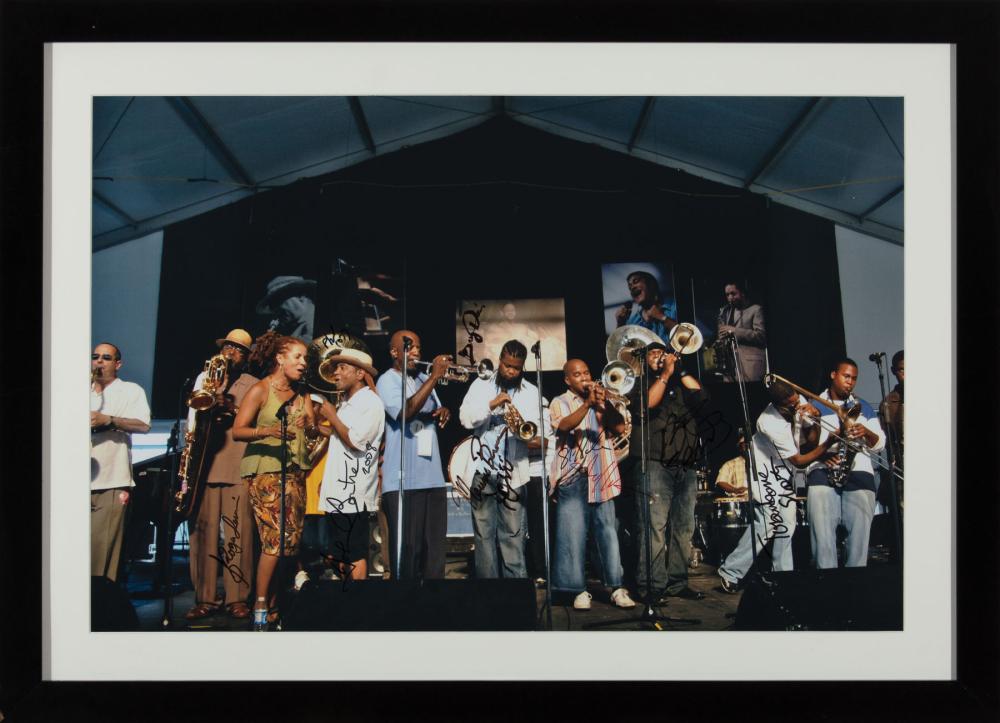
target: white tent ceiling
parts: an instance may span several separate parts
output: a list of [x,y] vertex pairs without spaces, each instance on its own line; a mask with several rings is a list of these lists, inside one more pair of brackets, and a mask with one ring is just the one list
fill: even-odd
[[94,99],[93,134],[93,242],[95,250],[127,241],[222,205],[304,178],[316,176],[415,144],[450,135],[500,115],[558,135],[598,145],[731,186],[740,187],[896,243],[903,243],[903,104],[901,98],[709,97],[371,97],[103,97]]

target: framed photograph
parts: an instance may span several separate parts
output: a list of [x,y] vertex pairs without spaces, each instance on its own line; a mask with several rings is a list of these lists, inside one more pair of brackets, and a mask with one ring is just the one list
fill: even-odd
[[[951,329],[952,269],[955,57],[948,45],[431,44],[52,43],[45,54],[44,389],[43,427],[42,680],[297,680],[406,680],[698,681],[755,679],[741,657],[706,654],[722,638],[765,648],[771,680],[955,680],[955,588],[920,581],[952,578],[955,553],[954,496],[930,495],[930,480],[951,480],[958,444],[938,431],[957,422],[950,406],[927,415],[932,388],[955,377],[954,361],[921,328]],[[610,546],[582,564],[583,590],[561,569],[532,570],[530,486],[554,461],[526,444],[538,436],[595,462],[561,436],[564,409],[542,409],[558,395],[596,395],[588,380],[572,380],[579,363],[599,379],[610,333],[628,323],[651,328],[661,316],[699,329],[702,348],[676,361],[677,378],[664,386],[680,404],[697,384],[731,428],[760,434],[775,374],[807,391],[836,396],[847,359],[869,420],[900,376],[895,351],[909,346],[911,390],[905,528],[892,523],[888,502],[870,490],[880,538],[831,544],[840,566],[863,544],[864,571],[816,569],[816,514],[792,487],[794,577],[776,549],[759,553],[774,570],[730,595],[720,530],[727,518],[753,541],[753,507],[724,509],[712,465],[691,464],[693,528],[678,569],[663,542],[663,584],[640,570],[641,552],[618,539],[619,570],[602,565]],[[265,404],[301,397],[301,436],[321,426],[322,408],[371,395],[383,413],[369,425],[386,446],[351,472],[352,444],[336,438],[338,412],[328,412],[325,432],[348,458],[346,484],[366,516],[360,525],[326,527],[327,543],[351,550],[351,560],[320,554],[297,590],[323,589],[304,617],[328,617],[334,589],[365,599],[355,627],[308,625],[249,636],[259,589],[240,591],[252,618],[239,617],[225,587],[234,517],[222,511],[215,523],[220,572],[205,600],[195,585],[188,527],[141,518],[115,567],[124,576],[95,575],[92,561],[95,490],[126,507],[132,484],[89,489],[68,492],[65,485],[87,464],[83,392],[71,354],[55,354],[55,341],[68,350],[90,346],[100,392],[119,379],[135,384],[149,400],[145,425],[91,408],[91,429],[121,438],[147,509],[173,494],[186,383],[210,357],[236,345],[253,357]],[[492,480],[492,505],[517,509],[523,571],[505,557],[505,539],[479,540],[478,521],[456,536],[444,520],[448,560],[442,582],[476,588],[474,599],[442,588],[433,601],[356,576],[357,561],[380,555],[379,575],[394,567],[400,510],[424,500],[419,481],[392,466],[413,437],[415,470],[427,459],[447,478],[450,454],[466,433],[493,444],[473,412],[476,380],[435,385],[437,353],[472,367],[510,337],[522,340],[537,410],[511,393],[496,422],[526,445],[503,466],[477,471]],[[750,391],[708,350],[742,324],[754,304],[768,314],[758,359],[736,356]],[[309,382],[308,345],[327,334],[342,339],[325,369],[344,400],[305,387],[283,400],[281,380]],[[822,587],[868,617],[779,613]],[[897,487],[903,464],[885,450],[886,434],[873,431],[870,474]],[[854,283],[861,241],[871,243],[893,286]],[[644,613],[698,619],[683,635],[640,635]],[[263,645],[284,665],[219,673],[218,655],[254,660]],[[249,542],[271,549],[264,506],[243,510]],[[355,640],[352,671],[326,672],[322,651]],[[557,531],[570,491],[560,483],[553,506],[541,482],[538,508]],[[530,599],[523,622],[486,618],[508,594]],[[435,610],[427,627],[394,627],[384,622],[405,607]],[[852,331],[882,297],[892,302],[863,340]],[[286,342],[263,358],[255,342],[270,330]],[[424,398],[414,411],[389,404],[393,390]],[[627,620],[637,624],[601,636],[589,623]],[[490,590],[486,546],[505,570]],[[588,499],[584,505],[608,504],[612,522],[629,517],[610,499]],[[93,626],[98,609],[120,624],[124,633]],[[789,580],[776,607],[765,577]],[[635,463],[639,437],[631,436],[621,469]],[[899,607],[869,605],[882,591],[898,597]],[[293,607],[287,590],[263,607]],[[248,584],[262,573],[257,560],[240,576]],[[400,373],[415,345],[421,365]],[[826,652],[814,666],[801,664],[819,645]],[[527,350],[541,340],[541,370]],[[245,428],[236,404],[232,439]],[[628,419],[633,428],[645,423],[638,405]],[[307,473],[306,446],[291,450]],[[908,293],[933,283],[934,296]],[[610,672],[594,660],[621,660]]]

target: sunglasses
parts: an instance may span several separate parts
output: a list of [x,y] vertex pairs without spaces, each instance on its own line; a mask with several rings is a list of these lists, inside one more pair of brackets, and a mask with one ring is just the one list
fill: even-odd
[[105,361],[114,361],[114,356],[110,354],[97,354],[95,353],[91,355],[92,362],[101,359]]

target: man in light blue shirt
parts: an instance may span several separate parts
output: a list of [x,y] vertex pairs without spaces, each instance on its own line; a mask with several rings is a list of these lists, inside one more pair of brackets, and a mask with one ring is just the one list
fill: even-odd
[[[406,430],[404,446],[404,484],[401,574],[402,579],[425,578],[444,578],[447,525],[447,496],[436,428],[445,426],[450,418],[450,411],[442,405],[434,388],[452,362],[448,355],[439,355],[433,360],[429,375],[417,372],[416,362],[420,360],[421,344],[419,336],[410,330],[399,330],[390,339],[390,353],[394,366],[378,379],[377,390],[385,408],[386,418],[385,449],[382,468],[382,508],[386,514],[389,528],[391,569],[396,570],[400,450],[401,435],[400,428],[404,356],[406,360]],[[404,344],[407,338],[410,344],[404,355]]]

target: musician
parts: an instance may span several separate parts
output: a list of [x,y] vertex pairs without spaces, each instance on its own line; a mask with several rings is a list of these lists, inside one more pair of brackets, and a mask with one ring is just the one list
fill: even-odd
[[596,543],[603,584],[612,590],[611,602],[618,607],[629,608],[636,606],[622,584],[623,572],[619,548],[613,499],[621,493],[621,478],[614,449],[608,437],[622,434],[626,427],[626,420],[606,399],[606,390],[592,381],[588,366],[581,359],[570,359],[563,368],[567,392],[555,398],[550,405],[550,415],[556,434],[556,452],[549,481],[551,493],[556,494],[556,531],[552,589],[575,595],[573,605],[575,609],[590,609],[592,596],[586,589],[585,568],[588,530]]
[[124,528],[126,506],[130,498],[130,489],[135,486],[132,476],[131,447],[131,433],[147,433],[150,429],[150,411],[144,390],[137,384],[119,379],[118,373],[122,365],[122,357],[119,347],[105,342],[97,345],[91,354],[91,371],[92,375],[90,424],[91,430],[91,576],[105,576],[113,582],[117,579]]
[[[388,521],[391,568],[395,573],[397,546],[400,444],[400,414],[404,357],[406,362],[406,434],[403,438],[405,460],[404,513],[401,577],[405,579],[420,577],[427,579],[443,579],[445,574],[447,523],[447,498],[437,431],[448,423],[451,412],[440,403],[435,387],[453,362],[449,355],[439,355],[434,358],[429,374],[418,373],[416,362],[421,360],[421,340],[417,334],[407,329],[394,332],[390,340],[390,353],[394,366],[379,378],[377,389],[386,413],[385,454],[381,503]],[[409,351],[404,351],[404,341],[410,339]]]
[[[297,339],[269,331],[259,337],[250,358],[252,363],[267,371],[267,375],[246,393],[236,415],[232,430],[233,440],[247,443],[240,465],[240,477],[246,481],[261,546],[261,553],[257,566],[255,611],[268,610],[267,621],[274,622],[277,618],[272,582],[282,551],[286,558],[297,555],[302,532],[305,504],[305,475],[310,466],[305,436],[318,434],[312,402],[307,395],[299,394],[298,386],[306,370],[306,345]],[[283,542],[281,535],[281,479],[283,446],[286,451],[285,528]],[[279,414],[287,414],[287,428],[283,439]]]
[[267,283],[265,296],[256,304],[256,313],[262,316],[272,316],[267,329],[307,342],[311,341],[314,324],[316,281],[298,276],[276,276]]
[[[188,428],[199,434],[198,424],[209,414],[213,417],[209,438],[205,443],[204,474],[196,518],[189,523],[190,543],[190,574],[195,593],[195,604],[184,616],[190,620],[205,618],[224,607],[232,619],[247,619],[250,615],[248,601],[253,561],[253,541],[252,514],[246,482],[240,475],[240,466],[247,443],[233,440],[232,427],[236,413],[249,389],[260,380],[247,373],[242,373],[253,342],[249,333],[242,329],[233,329],[223,338],[215,340],[221,354],[228,360],[228,388],[219,390],[216,405],[200,415],[193,408],[188,411]],[[217,600],[217,579],[221,561],[224,595],[222,600]],[[196,379],[194,389],[203,389],[206,375],[203,371]],[[219,527],[224,538],[222,558],[219,551]]]
[[[647,346],[646,362],[649,368],[648,410],[648,498],[643,495],[641,460],[642,441],[640,425],[634,423],[629,447],[637,526],[636,543],[639,553],[636,574],[641,593],[696,600],[704,597],[703,593],[692,590],[688,584],[688,564],[692,537],[695,527],[694,509],[697,498],[697,477],[695,469],[699,449],[698,418],[708,401],[708,395],[696,378],[684,371],[678,355],[667,352],[664,344],[655,341]],[[646,527],[642,510],[645,503],[649,514],[652,583],[646,581]],[[638,406],[639,396],[637,388],[631,396],[634,405]],[[670,530],[669,544],[666,536],[668,526]]]
[[886,395],[881,407],[881,415],[892,432],[895,439],[899,452],[896,464],[901,467],[903,466],[904,420],[903,408],[904,400],[904,380],[905,376],[904,353],[901,349],[892,356],[890,369],[897,381],[896,387]]
[[[749,304],[741,284],[730,282],[723,287],[727,303],[719,311],[717,326],[718,339],[728,334],[734,335],[739,345],[739,362],[744,382],[757,382],[762,381],[766,372],[766,332],[763,308],[758,304]],[[732,382],[737,380],[730,364],[723,381]]]
[[364,580],[368,577],[367,563],[369,518],[377,509],[379,450],[385,428],[385,408],[378,394],[370,388],[368,380],[378,376],[370,355],[359,349],[346,348],[334,357],[333,383],[343,396],[339,408],[324,399],[319,413],[329,422],[329,427],[320,427],[320,433],[330,437],[326,465],[320,489],[320,508],[326,515],[329,544],[327,552],[334,560],[343,576],[355,580]]
[[885,436],[878,418],[868,403],[852,396],[858,377],[858,367],[852,359],[844,358],[838,362],[834,371],[830,373],[831,385],[819,395],[838,407],[849,408],[856,403],[861,404],[861,415],[845,430],[840,428],[840,420],[831,409],[823,413],[820,440],[830,443],[830,453],[807,467],[807,513],[816,568],[838,568],[837,543],[837,526],[841,523],[847,531],[845,567],[865,567],[867,563],[870,529],[875,510],[876,485],[871,458],[863,452],[855,453],[843,486],[833,486],[830,477],[831,470],[839,466],[838,455],[843,444],[832,437],[830,429],[856,443],[863,444],[872,454],[881,451],[885,445]]
[[794,469],[806,467],[826,453],[831,440],[820,441],[818,425],[806,423],[804,432],[802,418],[819,419],[819,410],[809,404],[785,382],[776,379],[768,390],[771,401],[758,418],[751,442],[757,475],[751,483],[754,517],[753,525],[748,527],[735,548],[720,565],[721,589],[727,593],[736,594],[740,583],[751,567],[754,547],[760,553],[765,553],[764,547],[773,540],[773,548],[770,555],[774,571],[793,570],[792,537],[796,524]]
[[726,461],[719,470],[715,484],[726,496],[745,496],[747,492],[746,469],[746,445],[745,436],[741,430],[738,436],[737,444],[740,454]]
[[518,340],[509,340],[502,347],[496,372],[489,380],[477,379],[471,384],[459,410],[460,424],[475,432],[474,452],[477,461],[469,488],[474,531],[476,576],[480,578],[526,577],[525,544],[526,530],[523,496],[530,477],[529,448],[541,449],[541,439],[537,434],[529,440],[522,440],[516,432],[511,432],[504,415],[514,416],[512,409],[525,421],[539,425],[539,397],[537,388],[522,377],[528,349]]
[[[675,303],[667,304],[662,298],[658,282],[652,274],[644,271],[634,271],[626,279],[632,302],[625,303],[616,313],[616,323],[618,327],[628,324],[637,325],[650,330],[663,339],[668,338],[670,330],[677,324]],[[637,308],[632,311],[633,303]]]

